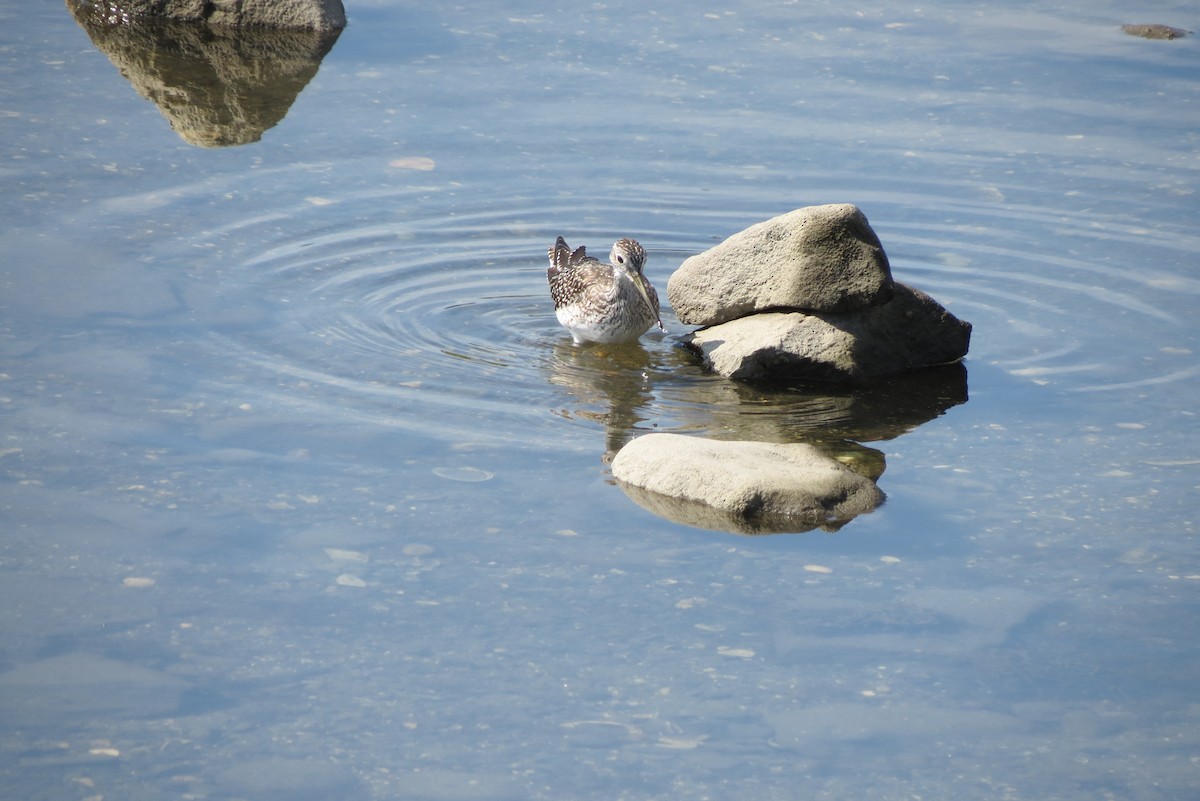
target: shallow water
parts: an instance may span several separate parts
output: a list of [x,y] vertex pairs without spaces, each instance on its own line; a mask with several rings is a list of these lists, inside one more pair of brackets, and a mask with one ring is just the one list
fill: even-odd
[[[1120,33],[1125,21],[1190,25],[1187,3],[1151,3],[1132,20],[1118,4],[797,5],[579,4],[558,10],[482,4],[423,11],[380,1],[350,4],[350,23],[282,118],[255,143],[211,150],[190,145],[99,49],[59,2],[1,8],[0,381],[0,778],[21,798],[1098,798],[1185,799],[1200,778],[1194,690],[1197,678],[1197,266],[1198,40],[1146,41]],[[679,262],[747,225],[806,204],[856,202],[880,235],[897,278],[927,291],[974,327],[965,403],[931,401],[910,385],[882,394],[761,390],[706,376],[674,342],[687,330],[664,309],[668,333],[621,352],[574,348],[550,312],[543,254],[556,234],[604,253],[617,236],[637,236],[660,294]],[[884,461],[885,506],[835,532],[747,538],[688,528],[649,515],[613,485],[605,462],[629,437],[655,429],[733,438],[838,442]]]

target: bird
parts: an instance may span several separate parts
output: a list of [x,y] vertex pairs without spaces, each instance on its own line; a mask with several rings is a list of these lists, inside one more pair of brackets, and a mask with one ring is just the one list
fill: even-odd
[[624,343],[636,341],[655,324],[665,332],[660,316],[660,307],[657,293],[643,272],[646,256],[645,249],[635,240],[623,237],[614,243],[607,264],[587,255],[584,245],[572,250],[560,235],[548,252],[550,264],[547,276],[557,319],[572,335],[575,343]]

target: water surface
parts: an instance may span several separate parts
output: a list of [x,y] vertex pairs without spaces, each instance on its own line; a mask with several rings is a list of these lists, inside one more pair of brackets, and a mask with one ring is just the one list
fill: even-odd
[[[244,146],[197,148],[127,79],[60,2],[0,9],[0,182],[0,644],[0,777],[21,798],[912,798],[1186,799],[1197,783],[1197,423],[1198,40],[1146,41],[1120,32],[1126,21],[1192,26],[1189,5],[1061,4],[693,4],[462,5],[432,10],[379,1],[350,4],[350,23],[279,121]],[[965,371],[969,399],[938,416],[909,415],[902,398],[748,388],[706,375],[674,342],[687,330],[664,309],[668,332],[619,353],[576,348],[554,321],[545,284],[545,248],[559,234],[602,253],[621,235],[642,241],[659,294],[679,262],[745,226],[803,205],[856,202],[881,236],[897,278],[925,290],[976,327]],[[728,438],[853,441],[882,454],[887,504],[836,532],[749,538],[685,527],[649,515],[612,484],[606,458],[633,435],[662,430]]]

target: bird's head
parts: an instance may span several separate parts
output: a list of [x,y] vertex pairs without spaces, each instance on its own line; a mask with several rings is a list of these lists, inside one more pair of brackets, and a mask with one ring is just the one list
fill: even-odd
[[615,242],[610,253],[610,262],[614,265],[625,269],[634,274],[641,274],[646,260],[646,253],[642,246],[634,239],[624,238]]

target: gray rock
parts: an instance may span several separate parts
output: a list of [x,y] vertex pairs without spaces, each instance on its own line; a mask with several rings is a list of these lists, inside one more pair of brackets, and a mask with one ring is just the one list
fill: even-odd
[[788,308],[827,312],[842,312],[886,303],[892,295],[892,279],[886,254],[862,211],[850,204],[834,204],[802,208],[745,229],[703,253],[688,258],[670,278],[667,287],[668,298],[681,322],[696,325],[714,325],[765,310]]
[[956,318],[926,294],[896,282],[894,299],[884,305],[842,314],[787,312],[758,314],[696,331],[683,340],[685,345],[701,355],[707,368],[726,377],[752,381],[789,380],[851,382],[863,382],[912,370],[955,362],[967,354],[972,326]]
[[341,0],[106,0],[100,3],[93,0],[67,0],[68,4],[84,5],[104,9],[114,18],[136,18],[142,16],[236,27],[265,27],[316,30],[332,30],[344,28],[346,23],[344,9]]
[[885,498],[873,480],[854,471],[809,444],[779,444],[745,441],[722,441],[665,433],[641,435],[623,447],[612,462],[612,474],[631,499],[658,515],[693,526],[742,533],[797,532],[819,527],[835,530],[853,517],[874,510]]

